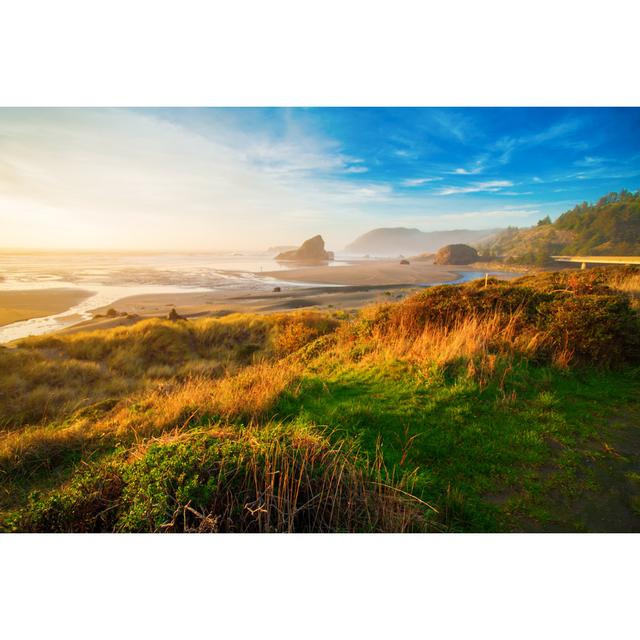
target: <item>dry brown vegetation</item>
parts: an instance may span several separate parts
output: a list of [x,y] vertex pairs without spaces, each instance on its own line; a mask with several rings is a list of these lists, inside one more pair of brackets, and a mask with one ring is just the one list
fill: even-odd
[[[9,509],[11,526],[20,530],[253,531],[382,531],[433,530],[445,525],[437,509],[412,496],[412,471],[387,470],[380,455],[363,456],[354,444],[339,443],[314,422],[289,420],[276,408],[284,393],[295,399],[305,379],[321,371],[372,369],[392,378],[393,363],[411,364],[428,376],[456,365],[481,390],[494,383],[502,392],[512,371],[522,362],[562,369],[586,365],[616,365],[640,360],[639,324],[628,294],[637,294],[640,275],[634,268],[526,276],[514,284],[492,280],[427,289],[400,303],[380,305],[363,310],[355,319],[313,312],[184,321],[144,320],[130,327],[24,340],[15,348],[0,348],[0,506]],[[47,497],[37,496],[17,516],[12,510],[22,504],[29,487],[46,485],[48,477],[65,482]],[[406,442],[402,447],[400,467],[409,454]]]
[[0,348],[0,428],[11,430],[26,424],[47,423],[79,411],[88,412],[94,404],[98,409],[136,391],[153,389],[167,379],[171,384],[198,379],[215,379],[234,374],[253,363],[285,356],[312,340],[333,330],[339,322],[336,316],[307,311],[290,314],[277,314],[266,316],[237,314],[220,319],[205,319],[189,322],[173,322],[156,319],[142,321],[132,326],[61,336],[44,336],[21,340],[17,349]]

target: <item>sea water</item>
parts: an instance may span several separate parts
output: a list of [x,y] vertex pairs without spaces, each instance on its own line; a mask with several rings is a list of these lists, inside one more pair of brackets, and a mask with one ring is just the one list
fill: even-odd
[[[238,290],[247,291],[270,291],[274,286],[303,287],[313,286],[314,282],[290,282],[274,277],[264,276],[260,273],[290,269],[292,265],[277,262],[267,253],[234,252],[218,253],[142,253],[0,253],[0,291],[58,289],[76,289],[91,292],[88,297],[63,312],[43,317],[20,321],[0,327],[0,344],[24,337],[52,332],[92,318],[95,309],[109,305],[120,299],[134,295]],[[451,284],[483,277],[485,273],[459,271],[460,278]],[[336,266],[354,263],[357,257],[339,257],[329,265]],[[318,286],[341,286],[323,284]]]
[[[308,286],[305,282],[286,283],[274,277],[260,276],[261,272],[276,271],[291,268],[289,264],[276,262],[270,254],[245,252],[164,254],[146,253],[24,253],[0,253],[0,291],[59,289],[76,289],[91,292],[87,298],[61,313],[17,322],[0,327],[0,344],[26,336],[45,334],[93,317],[92,310],[109,305],[122,298],[136,295],[192,292],[223,291],[238,289],[245,291],[268,291],[278,284],[293,286]],[[335,260],[331,266],[348,263],[341,260]]]

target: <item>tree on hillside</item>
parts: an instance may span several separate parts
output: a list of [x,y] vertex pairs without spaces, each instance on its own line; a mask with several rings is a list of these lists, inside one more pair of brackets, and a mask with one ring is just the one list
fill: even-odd
[[559,254],[592,255],[640,255],[640,191],[632,192],[625,189],[618,193],[612,192],[607,194],[594,203],[584,202],[565,212],[552,222],[548,215],[531,228],[518,230],[510,228],[495,237],[490,244],[493,251],[511,261],[518,260],[524,263],[542,265],[549,262],[550,256]]

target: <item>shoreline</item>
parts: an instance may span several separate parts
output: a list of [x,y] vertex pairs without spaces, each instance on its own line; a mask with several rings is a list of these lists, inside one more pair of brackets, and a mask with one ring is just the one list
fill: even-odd
[[[253,286],[259,281],[264,288],[260,289],[247,285],[243,287],[164,291],[125,295],[105,304],[89,306],[91,291],[65,289],[72,303],[64,308],[56,307],[55,313],[42,316],[31,316],[32,324],[25,322],[23,335],[20,331],[5,332],[11,338],[2,341],[2,327],[0,327],[0,342],[8,343],[27,336],[29,330],[36,334],[66,333],[131,325],[143,319],[157,317],[166,317],[172,308],[184,318],[220,317],[234,313],[271,313],[305,309],[329,311],[352,311],[367,305],[387,301],[397,301],[424,287],[452,283],[482,277],[477,265],[442,266],[416,262],[404,266],[397,261],[372,261],[336,266],[313,266],[258,273],[249,272]],[[73,311],[78,302],[74,296],[84,301],[91,318],[74,316]],[[42,301],[60,289],[42,289],[24,292],[36,296]],[[510,279],[521,274],[487,269],[500,277]],[[2,298],[23,292],[4,291],[0,293],[0,309],[3,305]],[[51,322],[55,316],[68,322],[60,327]],[[48,322],[46,328],[35,329],[37,322]],[[115,309],[117,316],[106,316],[108,309]],[[24,316],[16,322],[28,320]]]
[[19,322],[43,318],[63,313],[70,310],[85,299],[89,298],[94,294],[90,290],[71,288],[44,288],[40,289],[30,289],[0,290],[0,328]]
[[418,261],[401,264],[399,260],[371,260],[354,262],[346,265],[332,266],[317,266],[295,267],[287,270],[263,272],[259,275],[270,277],[283,281],[300,282],[310,282],[320,285],[368,285],[373,286],[431,284],[453,281],[460,277],[460,272],[467,270],[453,265],[440,266]]

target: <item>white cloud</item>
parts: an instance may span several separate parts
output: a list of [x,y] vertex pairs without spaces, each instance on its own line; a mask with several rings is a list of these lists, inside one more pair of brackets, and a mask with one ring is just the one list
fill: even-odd
[[470,167],[459,167],[447,172],[448,173],[454,175],[475,175],[479,174],[483,172],[489,159],[488,154],[481,154],[472,162]]
[[383,183],[354,184],[344,173],[365,173],[362,160],[344,155],[336,142],[296,131],[277,139],[260,130],[242,131],[215,120],[196,130],[142,112],[109,109],[17,110],[0,111],[0,138],[3,144],[0,165],[0,222],[3,246],[31,246],[103,248],[246,248],[297,241],[322,230],[317,221],[327,220],[323,227],[331,227],[333,218],[356,217],[360,208],[391,197],[392,187]]
[[574,165],[578,167],[584,167],[589,168],[598,167],[608,161],[604,157],[586,156],[581,160],[574,161]]
[[480,167],[476,167],[472,169],[458,168],[450,172],[451,174],[460,175],[471,175],[480,173],[483,169]]
[[439,195],[451,195],[472,193],[485,192],[498,192],[502,189],[508,187],[513,186],[513,182],[506,180],[495,180],[493,181],[477,182],[468,186],[460,187],[444,187],[436,192]]
[[419,186],[428,183],[437,181],[441,181],[443,179],[440,177],[427,177],[429,178],[406,179],[402,182],[402,186],[413,187]]
[[368,171],[368,167],[361,165],[353,165],[348,167],[343,171],[346,173],[351,173],[355,174],[360,173],[364,173]]
[[517,137],[505,136],[499,139],[494,145],[495,149],[499,154],[494,162],[500,165],[504,165],[509,163],[514,152],[527,148],[532,148],[547,143],[553,143],[557,146],[575,148],[582,148],[587,144],[583,141],[576,141],[568,140],[567,136],[577,131],[583,124],[582,120],[577,118],[564,120],[536,133]]

